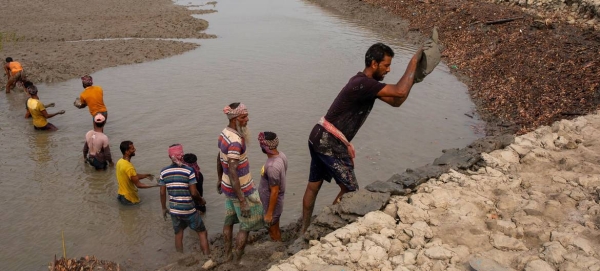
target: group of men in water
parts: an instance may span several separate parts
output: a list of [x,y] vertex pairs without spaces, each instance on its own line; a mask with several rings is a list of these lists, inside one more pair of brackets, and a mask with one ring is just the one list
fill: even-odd
[[[367,118],[376,100],[380,100],[394,107],[398,107],[405,102],[415,82],[419,82],[437,63],[427,65],[424,60],[431,45],[418,50],[409,62],[405,72],[396,84],[385,84],[380,82],[390,70],[394,51],[385,44],[375,43],[365,53],[365,68],[352,77],[342,89],[326,113],[313,128],[309,136],[308,146],[311,159],[308,183],[303,197],[302,234],[309,228],[317,195],[324,181],[331,182],[332,177],[341,189],[332,204],[337,204],[345,193],[356,191],[359,187],[354,170],[355,150],[351,142]],[[250,170],[247,141],[250,140],[247,126],[249,119],[248,108],[242,103],[231,103],[222,110],[228,121],[227,125],[221,132],[218,139],[217,174],[216,192],[225,196],[225,216],[223,230],[226,259],[239,261],[242,257],[249,233],[267,227],[272,240],[281,241],[279,222],[283,209],[288,163],[286,155],[278,150],[279,140],[274,132],[261,132],[258,137],[259,147],[268,158],[261,170],[261,179],[258,188],[254,182]],[[202,220],[202,214],[206,212],[205,201],[202,195],[203,177],[194,154],[184,154],[183,145],[173,144],[167,149],[171,164],[160,171],[157,184],[143,184],[140,179],[153,179],[154,175],[137,173],[131,162],[136,150],[132,141],[124,141],[119,145],[123,156],[116,164],[116,173],[119,186],[118,201],[125,205],[134,205],[140,202],[137,192],[138,188],[160,187],[160,199],[163,216],[170,215],[175,235],[176,251],[183,251],[183,230],[188,227],[198,233],[202,252],[210,254],[206,228]],[[87,133],[83,151],[84,159],[97,169],[103,169],[113,164],[107,137],[102,133],[108,114],[102,100],[102,88],[93,85],[91,76],[83,76],[82,81],[84,90],[74,105],[79,108],[88,106],[93,117],[94,128]],[[234,224],[241,224],[233,247],[233,228]],[[28,110],[32,116],[34,108],[44,108],[39,103],[30,107],[28,101]],[[27,88],[29,94],[35,99],[37,91],[31,91]]]

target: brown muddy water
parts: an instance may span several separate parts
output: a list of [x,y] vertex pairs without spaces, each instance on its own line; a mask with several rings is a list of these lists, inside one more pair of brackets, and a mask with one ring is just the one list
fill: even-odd
[[[259,0],[254,1],[219,1],[216,5],[217,13],[200,15],[211,23],[207,33],[218,35],[218,39],[193,41],[203,44],[197,49],[179,56],[148,63],[105,69],[93,75],[95,83],[103,87],[109,116],[105,132],[110,139],[113,157],[120,158],[119,143],[124,140],[132,140],[138,151],[132,161],[140,173],[158,173],[161,168],[168,165],[167,148],[174,143],[182,143],[185,151],[197,154],[205,179],[204,189],[209,211],[205,220],[210,235],[221,231],[223,214],[223,197],[215,192],[217,139],[227,121],[221,110],[228,103],[240,101],[248,106],[250,114],[249,128],[254,132],[249,156],[252,175],[258,181],[260,168],[266,159],[254,138],[259,131],[270,130],[279,134],[281,151],[285,152],[289,160],[286,200],[282,224],[298,220],[310,162],[307,144],[309,132],[350,77],[362,69],[364,53],[371,44],[380,41],[390,44],[397,54],[385,82],[396,83],[415,49],[404,45],[401,41],[380,36],[352,21],[338,17],[310,4],[296,0]],[[96,172],[83,163],[81,151],[85,133],[91,128],[91,119],[87,109],[77,109],[71,105],[82,89],[79,79],[40,87],[39,96],[44,103],[56,102],[56,107],[49,109],[50,114],[65,108],[66,114],[50,119],[61,130],[51,133],[34,131],[30,120],[23,119],[26,96],[19,91],[0,97],[0,176],[2,206],[0,228],[0,270],[47,270],[47,264],[56,254],[62,256],[61,231],[64,231],[67,256],[76,257],[91,255],[121,263],[130,270],[151,270],[172,261],[175,256],[171,222],[162,220],[158,188],[140,190],[142,205],[131,207],[120,206],[116,199],[117,186],[114,168],[104,172]],[[463,147],[483,134],[475,132],[483,123],[464,115],[473,111],[465,86],[449,73],[449,68],[442,64],[425,81],[415,86],[407,102],[400,108],[393,108],[378,100],[369,118],[353,142],[357,148],[356,172],[361,188],[376,180],[387,180],[392,174],[432,162],[444,149]],[[335,184],[324,184],[318,199],[316,210],[332,201],[339,190]],[[196,236],[186,232],[185,250],[198,249]],[[203,2],[184,0],[178,4],[203,4]]]

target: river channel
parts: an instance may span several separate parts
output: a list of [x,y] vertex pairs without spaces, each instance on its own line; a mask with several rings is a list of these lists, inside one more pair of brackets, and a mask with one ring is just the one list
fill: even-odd
[[[310,158],[307,147],[308,136],[313,126],[326,111],[347,80],[363,68],[365,50],[375,42],[387,42],[396,52],[391,71],[383,82],[396,83],[416,48],[403,43],[401,39],[381,36],[350,19],[338,16],[302,0],[267,0],[241,1],[223,0],[201,8],[215,8],[217,13],[197,15],[210,23],[207,33],[216,34],[219,38],[208,40],[191,40],[202,45],[197,49],[178,56],[151,62],[105,69],[92,75],[95,83],[103,87],[109,117],[105,132],[110,140],[113,157],[120,158],[119,142],[132,140],[138,151],[132,161],[139,173],[158,173],[161,168],[168,165],[167,148],[174,143],[182,143],[185,151],[196,153],[205,179],[204,187],[208,210],[205,221],[210,235],[220,232],[224,213],[223,196],[216,193],[216,171],[217,137],[228,122],[221,109],[230,102],[241,101],[248,106],[252,138],[249,155],[251,172],[258,184],[260,169],[266,158],[255,141],[258,131],[275,131],[280,137],[280,148],[289,158],[286,198],[282,225],[297,220],[300,215],[302,198],[307,182]],[[55,254],[62,257],[62,231],[68,257],[91,255],[121,263],[133,270],[154,269],[171,261],[175,254],[171,222],[162,220],[158,188],[139,190],[142,204],[132,207],[119,206],[116,199],[117,186],[114,168],[99,173],[83,163],[81,152],[85,134],[91,127],[91,119],[87,109],[77,109],[71,104],[82,90],[80,79],[39,86],[39,97],[45,103],[55,102],[57,107],[48,109],[49,113],[64,109],[67,113],[50,119],[60,130],[52,133],[34,131],[29,120],[24,119],[26,95],[18,91],[0,98],[0,178],[2,207],[0,229],[0,270],[45,270]],[[468,96],[466,86],[451,75],[447,66],[441,64],[425,81],[414,86],[407,102],[398,109],[377,101],[367,121],[353,141],[357,149],[356,172],[361,188],[376,180],[387,180],[392,174],[433,162],[443,149],[463,147],[482,135],[475,132],[482,122],[467,116],[475,108]],[[336,184],[324,184],[315,211],[332,202],[339,189]],[[197,247],[197,238],[187,231],[184,243],[186,251]],[[204,1],[186,0],[177,4],[204,4]]]

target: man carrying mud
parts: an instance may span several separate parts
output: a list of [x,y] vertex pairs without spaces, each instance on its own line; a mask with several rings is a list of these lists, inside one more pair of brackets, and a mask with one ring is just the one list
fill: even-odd
[[4,70],[7,77],[6,92],[6,93],[10,93],[11,88],[15,86],[17,82],[21,81],[21,82],[26,80],[25,73],[20,63],[15,61],[10,57],[5,58],[6,63],[4,66]]
[[145,184],[140,181],[142,179],[147,178],[151,180],[155,177],[151,174],[138,174],[130,161],[135,154],[136,149],[131,141],[123,141],[120,145],[120,149],[123,155],[123,156],[116,164],[116,175],[118,183],[118,194],[117,198],[120,203],[124,205],[135,205],[141,203],[138,194],[138,188],[144,189],[147,188],[157,187],[157,184],[153,185]]
[[108,138],[102,131],[103,127],[106,122],[105,116],[101,114],[97,114],[94,119],[94,129],[87,132],[85,137],[85,141],[83,149],[83,153],[84,161],[88,163],[92,166],[97,170],[105,170],[108,165],[113,166],[113,162],[110,150]]
[[324,117],[315,125],[310,134],[308,142],[311,159],[309,181],[303,199],[302,233],[306,232],[310,224],[316,198],[319,191],[324,181],[330,182],[332,177],[341,189],[332,204],[337,204],[344,193],[358,190],[359,186],[354,171],[354,162],[355,152],[351,141],[367,118],[376,100],[378,99],[394,107],[398,107],[406,100],[415,81],[415,72],[422,55],[422,49],[418,50],[410,61],[404,74],[396,84],[385,84],[380,82],[390,70],[391,63],[394,53],[392,49],[383,43],[376,43],[369,48],[365,56],[365,68],[350,79],[335,99]]
[[86,75],[81,77],[82,83],[84,90],[80,95],[79,99],[74,102],[74,106],[81,109],[87,106],[92,117],[99,113],[103,115],[107,119],[107,109],[103,101],[103,89],[99,86],[93,85],[93,79],[90,75]]
[[[160,196],[163,217],[166,219],[167,212],[170,216],[175,234],[175,244],[177,252],[183,252],[183,241],[184,231],[188,226],[198,234],[202,252],[206,255],[210,254],[206,228],[199,213],[195,208],[194,200],[206,204],[205,200],[200,196],[196,188],[196,177],[194,169],[189,167],[184,164],[183,159],[184,154],[182,145],[178,144],[174,144],[169,147],[168,154],[172,164],[162,169],[159,176]],[[169,209],[166,208],[167,192],[169,197]]]
[[[230,260],[235,256],[235,261],[239,261],[243,254],[249,232],[261,229],[263,225],[263,208],[257,191],[254,186],[254,182],[251,175],[247,155],[247,142],[249,134],[247,124],[249,120],[246,105],[239,103],[233,103],[225,107],[223,111],[229,120],[229,124],[221,133],[218,140],[219,154],[217,160],[218,181],[216,190],[219,194],[224,193],[226,197],[225,203],[226,213],[223,229],[226,262]],[[236,239],[236,246],[232,256],[232,239],[233,225],[239,223],[240,227]]]
[[266,131],[259,134],[258,139],[262,152],[266,154],[268,158],[261,170],[261,180],[259,188],[260,199],[263,205],[264,215],[264,221],[269,227],[269,234],[273,241],[282,241],[279,222],[283,209],[286,180],[287,165],[288,163],[286,155],[282,152],[278,151],[279,140],[276,133]]
[[35,130],[40,130],[55,131],[59,129],[51,123],[46,120],[60,114],[64,114],[66,112],[64,110],[51,114],[47,113],[46,107],[53,107],[55,103],[52,103],[45,105],[39,100],[37,87],[31,84],[27,89],[27,91],[30,96],[26,103],[26,107],[27,111],[25,117],[26,118],[31,117]]

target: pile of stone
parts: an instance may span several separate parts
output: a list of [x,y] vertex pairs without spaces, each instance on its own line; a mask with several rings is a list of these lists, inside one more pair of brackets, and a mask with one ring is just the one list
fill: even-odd
[[[391,271],[422,270],[525,270],[529,271],[562,270],[600,270],[600,115],[591,115],[571,120],[563,120],[516,138],[513,144],[501,149],[481,154],[481,161],[466,170],[451,170],[418,186],[413,194],[391,196],[379,209],[353,219],[353,223],[343,226],[317,240],[311,240],[308,248],[272,266],[269,271],[290,270],[387,270]],[[330,213],[337,211],[341,207],[330,207]]]

